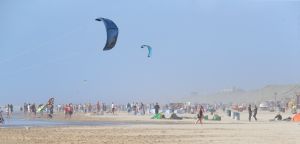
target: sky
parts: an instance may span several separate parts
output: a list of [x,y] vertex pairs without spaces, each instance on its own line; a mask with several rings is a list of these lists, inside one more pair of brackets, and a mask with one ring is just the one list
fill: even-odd
[[[271,84],[289,84],[300,83],[300,1],[276,0],[175,0],[111,0],[107,1],[89,0],[82,1],[76,0],[13,0],[0,0],[0,104],[31,102],[41,103],[45,102],[51,97],[55,97],[57,103],[77,103],[102,101],[108,103],[125,103],[134,101],[155,102],[171,102],[196,92],[200,94],[214,92],[225,88],[236,87],[247,89],[255,89]],[[119,37],[116,45],[111,51],[102,51],[106,41],[106,31],[103,23],[94,20],[98,17],[109,18],[115,22],[119,28]],[[147,50],[139,47],[144,44],[151,45],[153,49],[152,58],[147,58]]]

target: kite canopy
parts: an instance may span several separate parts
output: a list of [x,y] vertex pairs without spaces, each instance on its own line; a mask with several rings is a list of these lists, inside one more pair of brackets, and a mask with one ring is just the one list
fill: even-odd
[[141,48],[143,48],[147,47],[148,49],[148,57],[151,57],[152,53],[152,48],[148,45],[142,45]]
[[117,41],[118,33],[118,28],[114,22],[109,19],[103,18],[102,19],[101,17],[94,20],[99,21],[103,21],[106,28],[107,36],[107,38],[105,46],[103,49],[105,51],[107,50],[111,50],[115,45]]

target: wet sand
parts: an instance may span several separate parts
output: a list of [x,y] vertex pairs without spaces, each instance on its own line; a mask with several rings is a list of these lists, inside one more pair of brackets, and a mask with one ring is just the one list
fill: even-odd
[[[54,144],[79,144],[84,143],[88,144],[111,143],[121,144],[124,143],[137,144],[160,143],[164,144],[175,143],[187,144],[202,143],[243,144],[247,143],[256,144],[260,143],[268,144],[297,143],[300,139],[300,127],[299,123],[289,122],[269,122],[269,119],[273,118],[276,113],[258,113],[259,122],[247,122],[247,113],[241,113],[241,121],[235,121],[221,113],[222,121],[218,122],[212,121],[205,121],[204,125],[194,125],[194,119],[174,120],[152,120],[147,116],[135,116],[124,114],[114,115],[86,115],[84,114],[73,117],[73,120],[90,121],[124,121],[128,123],[125,125],[96,126],[69,126],[41,127],[19,128],[0,128],[0,139],[2,144],[16,144],[20,143],[25,144],[45,144],[49,143]],[[192,118],[194,115],[184,115]],[[283,115],[284,119],[287,115]],[[57,119],[61,119],[58,115]]]

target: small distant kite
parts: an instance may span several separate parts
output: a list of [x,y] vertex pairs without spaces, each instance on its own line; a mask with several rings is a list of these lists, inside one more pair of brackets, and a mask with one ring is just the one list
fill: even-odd
[[141,48],[143,48],[147,47],[148,51],[148,57],[151,57],[152,55],[152,47],[151,47],[148,45],[142,45]]
[[102,18],[101,17],[99,18],[94,19],[97,21],[103,21],[104,24],[106,28],[107,36],[106,44],[104,48],[103,49],[104,51],[109,50],[111,50],[115,45],[117,41],[118,33],[118,28],[116,24],[112,21],[110,19]]

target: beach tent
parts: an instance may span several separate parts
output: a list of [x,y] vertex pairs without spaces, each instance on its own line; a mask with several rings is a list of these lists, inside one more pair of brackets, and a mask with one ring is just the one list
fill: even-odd
[[293,118],[293,121],[296,122],[300,122],[300,113],[296,114]]

